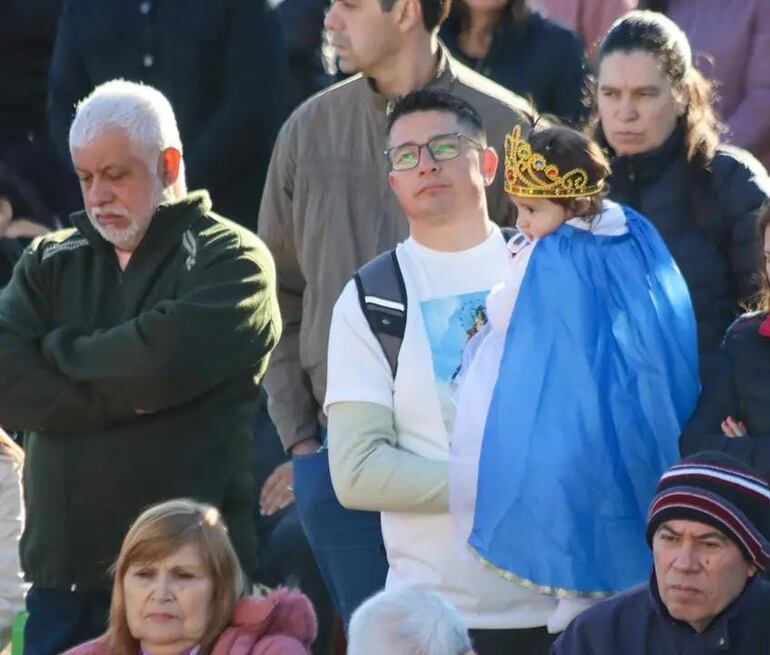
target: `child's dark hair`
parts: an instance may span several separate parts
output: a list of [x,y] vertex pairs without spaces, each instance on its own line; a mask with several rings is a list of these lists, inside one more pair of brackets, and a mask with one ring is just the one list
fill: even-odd
[[[543,155],[549,164],[557,166],[562,175],[575,168],[583,169],[588,175],[588,185],[592,186],[606,180],[611,171],[608,161],[600,147],[586,135],[569,127],[558,125],[532,129],[528,139],[533,151]],[[603,199],[607,192],[603,192],[584,198],[552,198],[551,201],[566,208],[574,217],[578,216],[586,220],[591,220],[601,213]]]
[[448,113],[454,115],[458,122],[469,128],[471,136],[482,144],[486,146],[486,136],[480,115],[475,108],[465,101],[444,91],[425,89],[420,89],[404,96],[397,101],[387,118],[386,132],[389,136],[394,123],[403,116],[418,112],[436,111]]

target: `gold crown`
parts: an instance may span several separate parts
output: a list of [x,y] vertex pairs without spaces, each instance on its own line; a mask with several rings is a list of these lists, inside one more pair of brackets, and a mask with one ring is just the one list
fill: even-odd
[[544,155],[532,151],[531,145],[522,139],[520,126],[516,126],[510,135],[505,136],[505,171],[504,188],[507,193],[519,196],[546,198],[572,198],[595,195],[603,190],[604,184],[603,179],[594,185],[588,185],[588,175],[584,169],[575,168],[562,175],[556,165],[549,164]]

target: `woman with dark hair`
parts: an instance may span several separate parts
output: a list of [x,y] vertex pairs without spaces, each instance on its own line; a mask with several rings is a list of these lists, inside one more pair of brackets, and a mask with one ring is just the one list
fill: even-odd
[[595,137],[609,151],[612,170],[609,198],[640,211],[657,227],[687,281],[696,315],[702,366],[717,348],[724,332],[740,311],[741,305],[757,293],[753,275],[761,252],[756,233],[756,211],[770,196],[770,180],[760,163],[745,151],[721,144],[722,127],[712,106],[712,86],[693,66],[690,46],[684,33],[668,17],[649,11],[634,11],[615,23],[603,40],[599,53]]
[[664,13],[680,26],[686,34],[696,55],[695,62],[699,69],[719,84],[717,106],[729,130],[728,141],[749,150],[762,161],[766,167],[770,166],[770,121],[758,119],[770,114],[770,67],[767,62],[770,57],[770,3],[766,0],[647,0],[640,3],[647,8]]
[[440,36],[455,57],[465,64],[519,95],[531,99],[539,112],[551,114],[573,124],[581,123],[588,115],[584,101],[587,66],[582,42],[576,34],[530,9],[525,0],[458,0],[452,3],[450,14],[441,29]]
[[680,439],[680,448],[683,456],[706,450],[719,450],[744,460],[770,480],[770,203],[760,215],[759,228],[764,247],[764,263],[761,273],[761,297],[756,312],[744,314],[727,331],[713,369],[703,380],[703,390],[696,410]]

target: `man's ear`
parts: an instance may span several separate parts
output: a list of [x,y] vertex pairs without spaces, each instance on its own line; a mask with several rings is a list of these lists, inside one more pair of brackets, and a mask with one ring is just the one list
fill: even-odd
[[179,174],[182,155],[180,151],[173,147],[169,147],[161,152],[160,163],[161,170],[160,172],[164,187],[168,187],[172,185],[177,181]]
[[757,567],[753,564],[752,563],[749,567],[748,572],[748,578],[750,579],[754,577],[757,573],[758,571]]
[[493,147],[487,147],[482,151],[481,162],[481,167],[484,178],[485,185],[487,186],[491,185],[495,178],[499,161],[499,157]]
[[422,10],[422,6],[420,0],[396,0],[391,10],[396,23],[400,31],[404,33],[411,31],[417,25],[423,25]]
[[388,179],[389,185],[391,189],[395,189],[395,175],[392,171],[388,173]]

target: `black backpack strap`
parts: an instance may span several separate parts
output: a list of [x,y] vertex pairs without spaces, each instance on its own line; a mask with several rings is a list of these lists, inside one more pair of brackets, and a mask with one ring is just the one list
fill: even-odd
[[379,255],[359,269],[354,275],[361,308],[373,333],[380,344],[390,367],[394,380],[397,370],[398,358],[405,331],[407,312],[407,294],[400,266],[394,249]]

